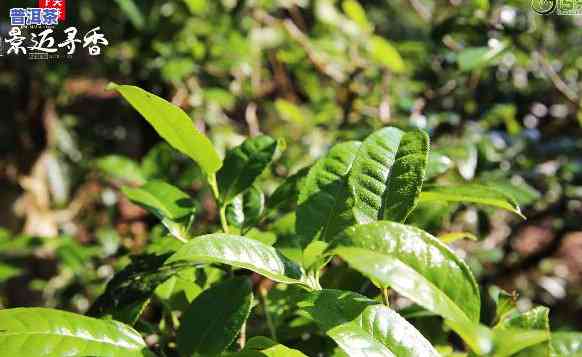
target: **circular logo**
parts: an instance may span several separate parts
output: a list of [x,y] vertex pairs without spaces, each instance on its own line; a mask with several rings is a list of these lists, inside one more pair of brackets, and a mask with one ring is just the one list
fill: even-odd
[[532,0],[531,2],[531,6],[534,11],[541,15],[546,15],[551,13],[554,12],[557,6],[557,1],[559,0]]

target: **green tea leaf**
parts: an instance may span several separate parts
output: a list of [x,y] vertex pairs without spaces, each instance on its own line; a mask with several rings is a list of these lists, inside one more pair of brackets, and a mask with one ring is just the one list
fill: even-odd
[[7,280],[8,280],[19,275],[22,274],[22,269],[13,266],[8,264],[0,263],[0,284]]
[[104,293],[99,296],[88,312],[88,316],[101,317],[110,316],[117,320],[133,325],[139,317],[150,299],[156,288],[178,272],[191,266],[190,264],[183,264],[177,263],[164,265],[169,255],[160,256],[144,254],[144,255],[132,257],[132,262],[126,267],[115,275],[107,285]]
[[365,31],[369,31],[372,27],[367,18],[365,10],[357,0],[344,0],[342,3],[342,8],[348,17],[357,24],[361,29]]
[[[551,339],[552,353],[551,357],[582,357],[582,333],[572,332],[556,332],[551,334]],[[533,354],[533,350],[531,357],[536,357],[539,355]],[[542,356],[541,354],[538,356]]]
[[180,108],[155,95],[135,86],[123,85],[118,85],[112,82],[108,88],[116,90],[151,124],[161,137],[177,150],[188,156],[200,165],[203,171],[209,176],[218,171],[222,165],[222,161],[212,145],[209,139],[197,130],[189,116]]
[[263,192],[254,185],[243,193],[235,197],[227,207],[226,212],[227,219],[230,225],[242,229],[243,232],[258,223],[265,209],[265,201]]
[[493,59],[503,51],[504,47],[502,46],[497,48],[483,47],[473,47],[467,48],[461,51],[458,56],[458,61],[459,67],[461,71],[470,71],[481,68],[485,67],[490,64]]
[[442,235],[438,237],[443,243],[449,244],[454,242],[458,240],[467,239],[475,241],[479,240],[478,239],[474,234],[467,232],[450,232],[452,233],[447,233]]
[[444,173],[453,166],[452,160],[447,156],[436,151],[432,150],[429,154],[426,170],[426,175],[425,180],[429,180],[440,175]]
[[309,243],[318,238],[326,240],[347,227],[353,224],[351,216],[346,210],[345,202],[348,196],[346,179],[361,143],[357,142],[346,142],[334,146],[325,157],[321,159],[311,168],[300,189],[297,212],[296,229],[301,247],[305,248]]
[[420,195],[420,202],[441,202],[445,201],[452,202],[461,202],[481,204],[501,208],[515,213],[524,218],[519,207],[511,197],[500,191],[494,188],[487,186],[475,184],[464,184],[453,186],[433,186],[425,189]]
[[220,354],[233,342],[250,313],[253,299],[252,286],[246,278],[234,278],[222,282],[202,292],[191,304],[182,317],[180,327],[176,336],[178,349],[182,356],[212,356]]
[[300,266],[286,258],[274,248],[252,239],[238,236],[223,234],[211,234],[192,239],[168,259],[167,265],[178,262],[211,263],[220,263],[250,270],[265,276],[272,280],[287,283],[303,283],[303,272]]
[[265,337],[259,337],[254,337],[248,340],[243,352],[250,352],[255,351],[260,352],[260,356],[273,357],[307,357],[306,355],[299,351],[285,346],[269,339]]
[[[536,352],[546,351],[543,353],[546,357],[550,355],[550,346],[549,342],[550,336],[549,309],[545,307],[537,307],[524,313],[515,312],[506,317],[495,327],[494,331],[498,336],[496,340],[496,356],[511,356],[518,352],[518,356],[531,356],[535,347]],[[511,330],[518,329],[523,331],[523,333],[514,332],[513,338],[508,338],[504,332],[506,330]]]
[[144,207],[161,219],[168,218],[172,220],[177,220],[183,218],[192,214],[194,210],[194,203],[189,195],[174,186],[162,181],[150,181],[138,188],[123,187],[122,191],[131,201]]
[[274,210],[288,202],[296,203],[298,199],[299,195],[300,188],[299,187],[304,185],[304,181],[311,168],[307,167],[300,170],[296,173],[286,178],[284,182],[280,185],[277,188],[271,195],[268,200],[268,210]]
[[109,321],[96,319],[68,312],[42,308],[18,308],[14,309],[0,310],[0,356],[30,356],[41,357],[76,356],[80,354],[87,356],[134,357],[143,356],[154,356],[147,350],[146,345],[139,333],[128,326],[116,321]]
[[146,179],[139,165],[134,161],[126,157],[115,155],[111,155],[101,158],[96,161],[96,168],[109,177],[109,178],[127,183],[141,184],[145,183]]
[[379,36],[372,36],[369,41],[368,50],[371,54],[371,58],[379,64],[385,66],[390,70],[395,73],[403,73],[406,67],[405,63],[397,49],[387,40]]
[[381,356],[391,357],[396,356],[403,357],[412,356],[440,356],[429,342],[407,321],[391,309],[356,293],[337,290],[324,290],[311,293],[306,301],[300,302],[300,307],[307,312],[346,353],[352,357]]
[[142,13],[139,8],[133,0],[115,0],[118,5],[123,11],[127,16],[135,28],[141,30],[145,25],[145,19]]
[[390,127],[379,130],[368,137],[362,145],[358,153],[349,176],[349,184],[351,188],[354,202],[353,212],[358,223],[369,223],[382,219],[403,222],[414,208],[421,190],[428,158],[429,142],[428,136],[420,130],[406,132]]
[[451,320],[478,322],[480,313],[480,294],[475,280],[467,265],[439,240],[420,229],[392,222],[382,221],[370,224],[355,226],[348,229],[333,243],[329,251],[342,257],[352,267],[385,287],[390,287],[425,308]]
[[277,146],[277,142],[269,136],[259,136],[254,138],[250,138],[246,140],[239,146],[227,152],[223,166],[218,173],[217,176],[221,198],[224,203],[228,202],[251,186],[259,175],[266,169],[271,162]]

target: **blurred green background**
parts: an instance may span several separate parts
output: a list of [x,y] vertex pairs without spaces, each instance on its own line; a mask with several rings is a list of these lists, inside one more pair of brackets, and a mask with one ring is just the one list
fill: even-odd
[[[156,220],[118,194],[121,184],[139,184],[146,178],[165,178],[196,196],[198,207],[194,230],[203,234],[217,228],[217,211],[196,167],[168,148],[138,114],[105,87],[111,81],[140,86],[182,107],[221,152],[262,131],[286,143],[271,171],[264,175],[263,189],[270,193],[277,182],[311,164],[336,141],[363,137],[375,129],[389,125],[405,128],[418,127],[429,131],[437,164],[428,176],[438,182],[476,181],[494,185],[514,197],[529,220],[524,221],[505,212],[468,206],[434,205],[417,209],[409,222],[436,234],[461,231],[474,233],[480,240],[456,242],[454,246],[470,264],[480,282],[517,292],[521,309],[538,303],[551,307],[553,329],[582,329],[582,156],[582,16],[537,15],[527,1],[452,0],[193,0],[155,1],[149,0],[69,1],[67,24],[84,32],[99,25],[110,44],[101,56],[92,57],[80,48],[71,59],[52,61],[30,60],[22,56],[0,56],[0,227],[0,307],[47,306],[85,312],[113,273],[128,262],[128,254],[142,252],[146,241],[155,241],[161,234]],[[35,1],[3,1],[0,5],[0,32],[4,37],[10,29],[9,8],[34,6]]]

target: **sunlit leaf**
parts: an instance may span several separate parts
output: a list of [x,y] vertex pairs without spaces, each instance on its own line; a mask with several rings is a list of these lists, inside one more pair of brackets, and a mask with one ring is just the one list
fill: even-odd
[[437,186],[427,187],[420,195],[420,202],[424,203],[435,202],[443,202],[472,203],[486,205],[501,208],[515,213],[524,218],[519,207],[511,197],[500,191],[492,187],[476,184],[462,184],[464,185],[446,186]]
[[275,281],[287,283],[303,283],[303,272],[300,266],[286,258],[274,248],[249,238],[224,234],[211,234],[194,238],[184,245],[173,255],[169,258],[167,264],[179,262],[208,263],[220,263],[250,270],[265,276]]
[[363,143],[357,155],[348,179],[353,199],[353,213],[358,223],[369,223],[383,219],[403,222],[415,206],[424,181],[429,145],[429,140],[427,134],[419,130],[404,132],[396,128],[390,127],[379,130],[368,137]]
[[121,190],[131,201],[144,207],[152,212],[160,219],[167,218],[172,220],[176,220],[192,214],[194,209],[194,204],[190,196],[176,187],[165,182],[161,181],[148,181],[146,184],[138,188],[125,187]]
[[379,36],[372,36],[369,41],[368,48],[372,58],[379,64],[386,66],[390,70],[396,73],[401,73],[405,71],[405,63],[397,49],[387,40]]
[[128,326],[116,321],[99,320],[68,312],[43,308],[18,308],[14,309],[0,310],[0,356],[26,356],[45,357],[68,356],[96,356],[129,357],[154,356],[147,349],[146,345],[139,333]]
[[304,248],[312,241],[319,238],[328,239],[343,229],[353,224],[353,219],[345,204],[348,197],[348,191],[346,177],[351,168],[361,143],[357,142],[346,142],[334,146],[325,157],[321,159],[312,167],[304,181],[300,190],[297,210],[296,231],[299,237],[301,247]]
[[218,171],[222,165],[222,161],[212,145],[209,139],[198,131],[195,127],[190,117],[180,108],[155,95],[135,86],[123,85],[119,85],[111,83],[108,88],[116,90],[151,124],[161,137],[177,150],[188,156],[200,165],[200,166],[207,175],[211,175]]
[[352,357],[381,356],[391,357],[396,356],[402,357],[411,356],[440,356],[429,342],[407,321],[389,308],[356,293],[336,290],[324,290],[311,293],[306,300],[300,303],[300,307],[307,312],[346,353]]
[[141,184],[145,183],[146,179],[139,166],[136,162],[126,157],[115,155],[110,155],[96,160],[96,167],[109,178],[117,181],[121,181],[127,183]]

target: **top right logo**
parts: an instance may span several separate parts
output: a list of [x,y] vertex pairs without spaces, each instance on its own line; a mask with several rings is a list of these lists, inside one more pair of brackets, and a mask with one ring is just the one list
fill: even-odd
[[582,0],[532,0],[531,5],[532,9],[537,13],[541,15],[548,15],[552,14],[561,15],[578,15],[582,14]]

